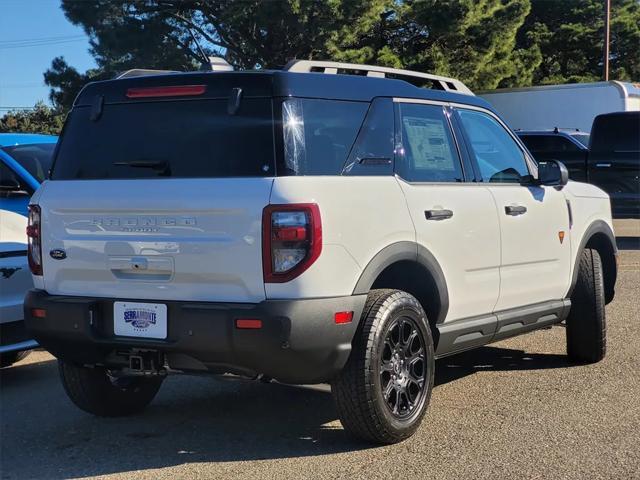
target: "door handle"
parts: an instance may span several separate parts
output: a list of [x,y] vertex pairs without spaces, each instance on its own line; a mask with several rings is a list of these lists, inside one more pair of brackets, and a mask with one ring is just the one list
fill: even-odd
[[611,163],[598,163],[597,162],[596,167],[598,167],[604,168],[611,167]]
[[505,206],[505,212],[507,215],[516,216],[524,214],[527,212],[527,208],[524,206],[518,206],[508,205],[510,206]]
[[443,220],[451,218],[453,215],[453,211],[445,209],[438,210],[425,210],[425,218],[428,220]]

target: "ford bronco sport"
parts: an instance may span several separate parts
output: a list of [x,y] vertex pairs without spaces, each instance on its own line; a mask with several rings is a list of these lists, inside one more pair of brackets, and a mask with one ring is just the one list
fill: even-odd
[[28,227],[30,264],[36,286],[25,299],[27,326],[41,345],[58,358],[61,380],[71,400],[82,410],[105,417],[139,412],[153,399],[167,373],[209,373],[267,377],[291,384],[331,382],[340,420],[349,433],[370,441],[392,444],[413,434],[425,414],[433,384],[435,359],[567,320],[567,355],[576,362],[598,362],[605,354],[605,304],[613,299],[616,276],[616,252],[608,195],[591,185],[568,181],[566,168],[558,162],[535,163],[523,145],[489,105],[457,80],[402,70],[327,62],[297,61],[280,71],[190,73],[135,77],[88,84],[78,96],[64,128],[49,178],[33,196]]

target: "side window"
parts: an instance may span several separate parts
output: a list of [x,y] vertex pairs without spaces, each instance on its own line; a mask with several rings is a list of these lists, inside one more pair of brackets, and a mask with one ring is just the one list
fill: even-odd
[[33,193],[27,184],[4,163],[5,162],[0,161],[0,195],[5,197],[14,196],[27,196]]
[[457,111],[480,172],[483,182],[502,183],[520,183],[524,177],[529,175],[524,153],[502,125],[490,115],[479,111],[459,109]]
[[343,170],[344,175],[364,175],[368,176],[379,175],[393,175],[394,142],[394,123],[393,102],[387,98],[378,98],[372,103],[360,132]]
[[420,104],[397,103],[398,125],[401,147],[398,151],[397,173],[406,180],[420,182],[463,182],[464,178],[460,161],[448,121],[441,106]]

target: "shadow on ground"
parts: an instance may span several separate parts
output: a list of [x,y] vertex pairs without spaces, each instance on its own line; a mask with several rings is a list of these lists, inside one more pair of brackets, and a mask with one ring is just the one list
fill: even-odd
[[[55,361],[24,364],[0,371],[2,436],[1,465],[2,477],[7,479],[60,477],[71,478],[159,468],[191,462],[229,462],[324,455],[374,447],[350,439],[336,421],[337,415],[327,386],[299,387],[239,380],[223,380],[210,377],[171,377],[164,384],[157,398],[142,415],[124,418],[95,418],[78,410],[67,399],[58,380]],[[436,386],[482,371],[523,370],[558,368],[569,366],[564,355],[528,354],[519,350],[491,347],[476,350],[437,361]]]

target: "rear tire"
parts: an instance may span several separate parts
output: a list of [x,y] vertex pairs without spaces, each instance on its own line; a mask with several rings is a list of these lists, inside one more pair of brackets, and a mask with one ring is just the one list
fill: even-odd
[[358,330],[352,342],[353,350],[344,369],[331,385],[340,420],[346,431],[358,438],[368,441],[385,444],[397,443],[409,437],[417,430],[428,407],[434,378],[434,356],[432,336],[424,310],[418,301],[410,294],[397,290],[373,290],[369,294]]
[[581,253],[577,283],[571,297],[571,309],[566,324],[567,353],[571,360],[581,363],[594,363],[603,359],[606,352],[606,333],[605,302],[602,263],[598,252],[593,249],[584,249]]
[[123,377],[117,378],[111,377],[106,369],[98,367],[94,368],[83,367],[59,360],[59,371],[62,383],[67,394],[74,404],[86,412],[99,416],[108,417],[125,416],[140,412],[152,401],[162,384],[163,378],[159,377],[146,378],[142,377]]
[[30,351],[19,351],[17,352],[13,352],[0,355],[0,368],[5,368],[10,366],[22,360],[29,355]]

